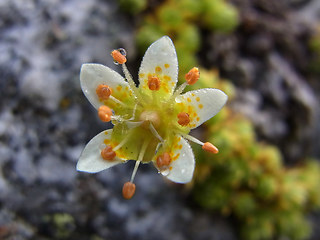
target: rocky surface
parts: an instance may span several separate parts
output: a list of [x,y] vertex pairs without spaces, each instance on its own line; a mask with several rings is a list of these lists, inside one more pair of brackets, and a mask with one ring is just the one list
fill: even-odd
[[[141,166],[136,178],[137,194],[130,202],[121,198],[122,184],[129,179],[133,166],[131,162],[94,175],[75,172],[75,165],[84,146],[93,136],[107,127],[97,120],[95,111],[82,94],[79,83],[79,70],[82,63],[91,62],[103,63],[117,69],[109,56],[109,50],[122,46],[128,49],[133,61],[135,56],[132,21],[120,12],[115,1],[40,0],[32,1],[9,0],[0,2],[0,148],[0,239],[88,239],[92,240],[107,239],[173,239],[217,239],[230,240],[237,239],[232,221],[198,209],[189,202],[184,188],[164,181],[152,166]],[[299,49],[292,53],[288,49],[284,51],[293,55],[297,63],[288,62],[288,57],[283,51],[270,52],[277,32],[259,32],[255,24],[252,30],[245,33],[251,36],[247,45],[243,46],[245,39],[235,44],[232,37],[224,42],[231,44],[214,48],[228,52],[218,65],[222,70],[222,74],[238,81],[237,85],[240,93],[240,104],[234,107],[252,117],[263,138],[279,143],[290,138],[287,134],[294,134],[294,141],[282,147],[289,157],[295,145],[299,156],[303,156],[302,147],[311,143],[312,127],[318,107],[315,89],[311,89],[302,67],[295,68],[299,60],[304,63],[304,58],[299,55]],[[257,57],[254,48],[249,56],[241,57],[231,52],[241,47],[258,48],[267,52],[262,59]],[[292,29],[295,41],[304,36],[304,28]],[[209,44],[218,44],[224,36],[206,36]],[[300,111],[296,113],[284,110],[297,106]],[[291,129],[286,120],[292,118],[295,124]],[[257,24],[264,21],[253,17],[250,22]],[[283,86],[278,93],[270,90],[279,85]],[[208,52],[214,56],[220,56],[220,52]],[[263,96],[253,89],[263,89]],[[238,67],[232,66],[233,57]],[[287,88],[294,89],[289,96]]]

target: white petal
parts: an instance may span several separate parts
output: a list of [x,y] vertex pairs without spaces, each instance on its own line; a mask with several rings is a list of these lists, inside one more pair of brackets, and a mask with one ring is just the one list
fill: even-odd
[[186,140],[179,136],[180,140],[177,145],[182,145],[182,147],[180,150],[179,148],[174,151],[174,155],[177,156],[177,154],[179,154],[177,159],[172,161],[170,165],[171,169],[169,173],[166,177],[172,181],[179,183],[185,183],[190,182],[193,176],[194,169],[195,165],[195,162],[194,155],[191,148],[189,144]]
[[106,169],[123,162],[124,161],[117,157],[112,161],[108,161],[104,160],[101,156],[101,150],[103,149],[104,145],[103,143],[105,139],[110,139],[111,137],[112,129],[101,132],[93,138],[90,141],[85,147],[81,155],[76,167],[78,171],[82,171],[91,173],[95,173]]
[[188,109],[193,113],[189,113],[191,120],[190,124],[191,128],[196,128],[204,122],[211,118],[218,113],[225,104],[228,98],[226,94],[222,91],[218,89],[207,88],[201,89],[188,92],[176,98],[176,102],[183,102],[185,106],[183,108]]
[[142,87],[146,85],[149,74],[153,75],[157,75],[161,81],[161,87],[166,86],[171,94],[176,85],[178,74],[178,62],[175,48],[172,41],[168,36],[164,36],[158,40],[153,43],[147,50],[143,58],[139,72],[139,76],[140,86]]
[[127,88],[128,84],[122,76],[113,70],[103,65],[99,64],[83,64],[81,68],[80,77],[80,82],[82,90],[87,98],[93,106],[97,109],[103,104],[99,99],[96,93],[96,88],[101,84],[105,84],[109,86],[113,89],[120,85]]

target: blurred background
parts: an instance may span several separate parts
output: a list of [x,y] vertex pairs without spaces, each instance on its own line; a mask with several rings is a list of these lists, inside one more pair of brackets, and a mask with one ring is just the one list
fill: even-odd
[[[314,0],[95,0],[88,1],[69,0],[0,0],[0,239],[13,240],[32,239],[123,240],[140,239],[205,240],[320,239],[320,150],[319,146],[320,122],[319,104],[320,80],[320,1]],[[128,68],[136,78],[142,56],[149,45],[163,35],[171,36],[178,54],[180,79],[194,66],[200,67],[201,77],[195,88],[210,87],[222,89],[230,96],[228,103],[219,114],[191,134],[214,143],[221,152],[215,156],[207,155],[193,144],[197,164],[193,181],[185,186],[166,181],[151,164],[140,167],[136,178],[137,192],[131,201],[124,200],[121,195],[122,184],[129,179],[134,164],[130,162],[94,175],[76,172],[75,167],[78,158],[86,143],[99,132],[109,127],[99,121],[96,112],[82,93],[79,82],[80,64],[93,62],[104,64],[120,72],[109,54],[111,50],[122,47],[127,50]]]

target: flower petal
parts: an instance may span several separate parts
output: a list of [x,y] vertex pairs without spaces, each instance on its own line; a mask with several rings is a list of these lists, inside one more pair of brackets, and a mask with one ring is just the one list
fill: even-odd
[[204,122],[216,115],[225,104],[228,98],[226,94],[222,91],[218,89],[207,88],[203,89],[191,91],[177,97],[176,102],[178,103],[179,111],[188,113],[190,117],[190,121],[189,126],[191,128],[196,128]]
[[103,65],[99,64],[83,64],[81,68],[80,77],[80,82],[82,90],[87,98],[93,106],[97,109],[104,104],[103,101],[100,101],[96,93],[96,88],[101,84],[105,84],[111,87],[114,93],[117,88],[125,89],[125,87],[129,88],[128,84],[120,74],[109,68]]
[[112,130],[112,129],[101,132],[93,138],[90,141],[86,146],[81,154],[80,158],[77,164],[76,168],[78,171],[82,171],[91,173],[95,173],[104,170],[120,163],[124,162],[125,161],[117,157],[112,161],[108,161],[103,159],[101,156],[101,150],[103,149],[104,145],[104,141],[111,138]]
[[172,93],[176,85],[178,74],[178,62],[176,53],[175,48],[171,40],[168,36],[164,36],[152,44],[147,50],[143,58],[139,72],[139,77],[140,85],[139,87],[147,89],[148,76],[155,76],[159,78],[161,82],[160,89],[162,89],[169,93]]
[[189,144],[184,138],[180,137],[175,137],[179,140],[178,141],[176,145],[177,147],[172,150],[173,157],[172,161],[170,165],[170,171],[168,175],[166,177],[170,180],[174,182],[181,183],[185,183],[190,182],[193,176],[194,169],[195,165],[195,162],[194,155],[191,148]]

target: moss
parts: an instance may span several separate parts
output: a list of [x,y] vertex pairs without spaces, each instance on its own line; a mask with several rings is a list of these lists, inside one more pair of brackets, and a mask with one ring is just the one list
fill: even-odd
[[155,41],[164,35],[165,35],[165,33],[158,25],[151,22],[147,22],[144,26],[139,29],[136,35],[136,41],[138,48],[141,52],[145,52],[148,47]]
[[[203,124],[203,134],[202,139],[207,139],[219,148],[219,154],[213,155],[203,152],[200,146],[193,146],[197,161],[192,188],[192,196],[195,202],[203,208],[231,214],[237,219],[240,226],[239,231],[243,239],[254,240],[279,238],[298,239],[305,239],[310,233],[310,227],[305,217],[306,213],[320,207],[320,167],[318,161],[306,159],[302,165],[290,168],[286,168],[283,164],[283,157],[277,147],[262,143],[257,141],[253,125],[249,120],[240,115],[235,113],[227,106],[222,109],[215,117]],[[235,30],[239,22],[239,15],[237,9],[225,0],[169,0],[162,2],[154,11],[143,16],[143,21],[137,32],[137,44],[142,52],[154,41],[163,35],[169,35],[175,42],[180,67],[179,72],[179,80],[184,82],[184,75],[193,67],[199,65],[196,55],[201,47],[201,34],[203,30],[213,33],[221,32],[227,34]],[[231,82],[220,78],[218,71],[214,69],[207,70],[200,67],[200,79],[194,87],[199,88],[213,87],[223,90],[228,95],[230,103],[235,95],[235,88]],[[320,52],[318,37],[309,44],[315,52]],[[189,86],[186,90],[191,90],[194,86]]]
[[224,33],[229,33],[235,29],[239,22],[239,18],[238,13],[235,7],[223,0],[217,0],[213,1],[209,0],[204,0],[203,3],[203,22],[205,26],[214,31],[216,31]]
[[45,218],[45,222],[46,222],[50,225],[50,229],[53,231],[53,235],[54,235],[56,239],[69,239],[75,228],[75,223],[74,219],[70,214],[64,213],[55,213],[51,215],[47,215]]
[[118,0],[120,6],[122,10],[131,14],[134,15],[139,13],[145,9],[146,9],[147,5],[147,0]]

